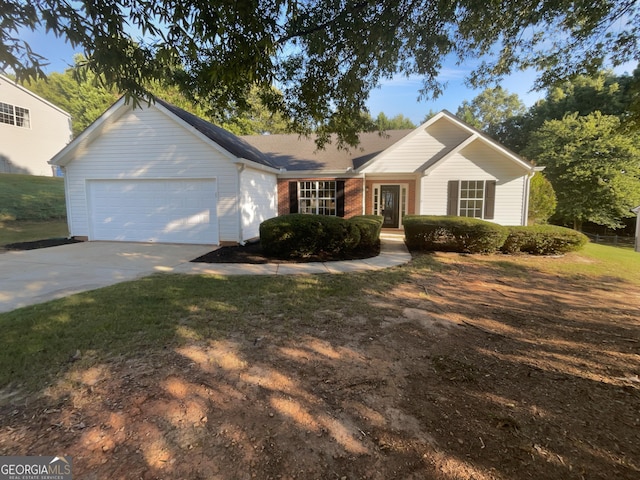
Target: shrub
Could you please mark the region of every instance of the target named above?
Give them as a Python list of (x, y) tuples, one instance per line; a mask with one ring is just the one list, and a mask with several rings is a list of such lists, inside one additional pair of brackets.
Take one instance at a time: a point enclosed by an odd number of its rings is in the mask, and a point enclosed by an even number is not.
[(509, 227), (509, 234), (501, 249), (505, 253), (518, 253), (520, 252), (538, 255), (552, 255), (565, 253), (579, 250), (588, 242), (588, 238), (584, 234), (568, 228), (550, 225), (536, 225), (538, 226), (518, 227)]
[(424, 216), (410, 215), (404, 217), (403, 221), (407, 245), (411, 249), (433, 251), (447, 251), (473, 253), (490, 253), (498, 251), (503, 244), (508, 234), (508, 230), (504, 227), (497, 224), (474, 218), (449, 216)]
[(374, 215), (361, 215), (350, 218), (348, 222), (357, 227), (360, 233), (360, 240), (357, 249), (370, 249), (378, 246), (380, 234), (383, 222), (383, 217)]
[(330, 216), (302, 214), (289, 214), (267, 220), (260, 225), (260, 239), (263, 250), (267, 255), (284, 258), (305, 257), (322, 253), (338, 254), (354, 250), (360, 244), (361, 232), (357, 222), (350, 222), (342, 218)]

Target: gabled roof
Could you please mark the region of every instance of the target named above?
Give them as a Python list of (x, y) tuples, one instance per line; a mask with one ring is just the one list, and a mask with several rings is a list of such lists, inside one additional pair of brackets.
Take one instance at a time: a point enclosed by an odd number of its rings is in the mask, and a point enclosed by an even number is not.
[(202, 119), (182, 109), (160, 99), (156, 99), (156, 103), (161, 105), (175, 115), (229, 152), (237, 157), (252, 161), (273, 168), (278, 168), (264, 154), (242, 138), (237, 136), (226, 130)]
[(71, 118), (70, 114), (64, 110), (50, 102), (44, 99), (38, 95), (5, 76), (0, 74), (0, 82), (4, 82), (13, 86), (19, 90), (27, 94), (36, 99), (42, 103), (55, 110)]
[(359, 135), (360, 142), (358, 146), (347, 149), (338, 149), (333, 143), (325, 145), (324, 149), (318, 149), (315, 140), (315, 136), (306, 137), (293, 134), (242, 136), (245, 141), (268, 156), (270, 162), (289, 171), (344, 171), (357, 168), (389, 147), (411, 132), (413, 130), (393, 130), (382, 133), (376, 132), (366, 132)]
[(463, 121), (459, 118), (446, 110), (443, 110), (405, 136), (400, 140), (379, 154), (371, 158), (364, 164), (357, 167), (360, 171), (364, 170), (369, 166), (380, 160), (394, 150), (426, 130), (437, 122), (444, 121), (450, 122), (455, 127), (465, 132), (469, 135), (456, 145), (452, 145), (429, 158), (416, 169), (415, 173), (425, 172), (435, 167), (442, 162), (456, 153), (459, 152), (472, 143), (477, 141), (500, 153), (505, 157), (526, 170), (533, 171), (534, 166), (487, 135)]
[[(277, 168), (269, 161), (268, 157), (239, 137), (188, 112), (160, 99), (155, 99), (155, 107), (170, 116), (176, 121), (196, 131), (197, 135), (202, 135), (206, 140), (210, 141), (213, 147), (220, 149), (241, 160), (246, 160), (273, 169)], [(85, 147), (98, 136), (105, 127), (115, 122), (127, 111), (134, 107), (125, 102), (125, 98), (121, 97), (102, 115), (91, 124), (77, 137), (50, 160), (49, 164), (65, 166), (70, 160), (72, 152)]]

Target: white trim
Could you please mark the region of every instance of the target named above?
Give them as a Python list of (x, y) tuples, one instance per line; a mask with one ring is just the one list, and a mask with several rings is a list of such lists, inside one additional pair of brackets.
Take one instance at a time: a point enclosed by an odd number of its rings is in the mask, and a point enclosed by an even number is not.
[[(410, 183), (390, 182), (380, 182), (378, 183), (373, 183), (370, 194), (371, 194), (372, 212), (373, 215), (380, 215), (379, 208), (379, 200), (378, 203), (378, 211), (376, 211), (375, 193), (378, 189), (378, 198), (380, 195), (381, 186), (400, 186), (398, 202), (399, 215), (398, 226), (397, 228), (402, 229), (403, 227), (403, 217), (408, 214), (409, 193)], [(402, 201), (403, 195), (403, 190), (405, 194), (405, 199), (404, 206)]]

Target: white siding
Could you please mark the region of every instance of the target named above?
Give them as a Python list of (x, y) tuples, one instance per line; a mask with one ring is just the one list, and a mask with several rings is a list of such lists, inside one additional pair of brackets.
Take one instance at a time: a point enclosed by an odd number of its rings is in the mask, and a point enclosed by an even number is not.
[(84, 148), (80, 148), (66, 168), (68, 215), (71, 234), (75, 236), (90, 236), (88, 213), (87, 182), (93, 179), (216, 179), (218, 192), (217, 207), (220, 241), (237, 241), (240, 229), (237, 200), (238, 176), (236, 167), (229, 158), (153, 106), (141, 109), (128, 110), (115, 123), (108, 125), (94, 141)]
[(363, 170), (365, 174), (378, 173), (413, 173), (430, 159), (448, 152), (471, 135), (471, 134), (443, 117), (431, 125), (407, 136), (389, 149)]
[(0, 122), (0, 173), (6, 171), (45, 176), (52, 176), (53, 169), (47, 162), (72, 139), (71, 117), (66, 113), (35, 95), (16, 85), (7, 79), (0, 77), (0, 102), (24, 108), (29, 110), (30, 127), (22, 127)]
[(259, 225), (264, 221), (277, 215), (277, 179), (275, 174), (260, 171), (252, 169), (244, 169), (240, 175), (240, 211), (242, 226), (242, 241), (259, 237)]
[(420, 184), (420, 194), (419, 213), (425, 215), (447, 215), (447, 208), (448, 180), (496, 180), (495, 218), (491, 221), (504, 225), (526, 225), (524, 197), (526, 191), (527, 173), (512, 161), (477, 140), (461, 151), (446, 159), (422, 177)]

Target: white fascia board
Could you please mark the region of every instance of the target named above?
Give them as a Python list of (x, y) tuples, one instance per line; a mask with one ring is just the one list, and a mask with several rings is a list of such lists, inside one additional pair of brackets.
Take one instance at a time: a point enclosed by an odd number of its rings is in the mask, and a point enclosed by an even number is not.
[(238, 165), (243, 165), (248, 168), (264, 171), (270, 173), (279, 174), (280, 170), (276, 168), (271, 167), (243, 158), (234, 158), (234, 163)]
[(283, 170), (278, 171), (278, 177), (281, 178), (353, 178), (363, 178), (364, 174), (354, 171), (347, 172), (344, 170), (328, 170), (324, 171), (312, 170), (295, 170), (293, 171)]
[(417, 135), (422, 131), (446, 115), (446, 111), (441, 111), (426, 122), (421, 125), (395, 143), (384, 150), (361, 166), (356, 170), (359, 172), (363, 172), (368, 167), (406, 142)]
[(439, 159), (432, 165), (430, 165), (427, 169), (427, 165), (430, 163), (431, 159), (423, 164), (414, 171), (414, 173), (421, 173), (421, 172), (425, 175), (432, 170), (452, 156), (459, 152), (467, 146), (479, 138), (478, 134), (473, 134), (472, 136), (467, 138), (453, 149)]
[(129, 107), (125, 102), (124, 96), (117, 101), (80, 134), (48, 161), (50, 165), (65, 166), (74, 158), (74, 153), (80, 149), (84, 148), (98, 136), (106, 126), (115, 122)]

